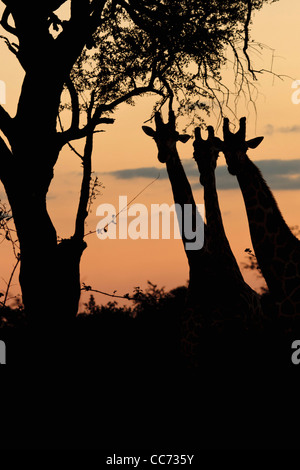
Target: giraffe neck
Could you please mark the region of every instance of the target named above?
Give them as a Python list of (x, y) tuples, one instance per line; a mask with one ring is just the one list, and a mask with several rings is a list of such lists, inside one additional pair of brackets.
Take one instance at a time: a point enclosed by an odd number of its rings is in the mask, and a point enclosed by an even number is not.
[(253, 246), (258, 262), (269, 288), (270, 292), (279, 300), (286, 298), (294, 291), (297, 284), (300, 286), (300, 274), (297, 269), (297, 265), (300, 261), (300, 242), (292, 233), (284, 220), (272, 193), (262, 176), (261, 172), (249, 158), (245, 156), (244, 164), (237, 177), (243, 196), (245, 204)]
[(167, 160), (166, 166), (169, 178), (172, 188), (174, 202), (178, 204), (183, 207), (184, 204), (192, 204), (196, 209), (196, 206), (191, 187), (180, 159), (177, 151), (172, 157)]
[[(181, 327), (181, 342), (181, 352), (188, 366), (198, 365), (199, 356), (198, 352), (199, 338), (199, 329), (201, 329), (202, 321), (200, 317), (200, 301), (199, 288), (202, 288), (199, 284), (199, 278), (205, 274), (205, 267), (198, 262), (204, 250), (195, 251), (186, 249), (186, 243), (190, 241), (186, 239), (185, 235), (184, 217), (182, 217), (182, 239), (189, 266), (189, 284), (185, 307), (180, 321)], [(195, 230), (195, 222), (200, 215), (197, 215), (198, 211), (196, 206), (191, 187), (177, 151), (167, 161), (166, 166), (173, 193), (174, 202), (180, 206), (183, 216), (185, 204), (191, 204), (193, 225), (193, 230)]]
[(226, 265), (232, 270), (234, 270), (238, 278), (243, 279), (239, 267), (233, 254), (228, 240), (225, 231), (222, 218), (216, 186), (215, 171), (212, 169), (210, 173), (206, 175), (203, 179), (206, 222), (210, 236), (207, 244), (208, 246), (208, 251), (214, 254), (218, 253), (226, 258)]
[(216, 183), (215, 174), (212, 169), (211, 172), (203, 178), (201, 178), (201, 182), (203, 182), (204, 190), (205, 213), (206, 217), (206, 222), (209, 228), (211, 233), (215, 239), (219, 238), (220, 240), (225, 239), (227, 240), (223, 224), (216, 187)]
[(186, 243), (192, 242), (185, 237), (185, 233), (190, 233), (185, 227), (185, 218), (183, 217), (184, 211), (184, 205), (191, 204), (192, 222), (192, 230), (195, 231), (196, 227), (196, 221), (199, 221), (201, 217), (196, 206), (191, 187), (178, 154), (176, 151), (171, 158), (168, 159), (166, 165), (168, 174), (172, 189), (175, 204), (177, 204), (181, 207), (182, 217), (182, 239), (189, 262), (195, 255), (196, 257), (197, 250), (186, 250)]

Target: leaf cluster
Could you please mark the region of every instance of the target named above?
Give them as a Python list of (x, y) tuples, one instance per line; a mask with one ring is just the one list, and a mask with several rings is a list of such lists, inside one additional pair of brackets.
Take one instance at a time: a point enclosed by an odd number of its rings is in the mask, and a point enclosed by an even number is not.
[(234, 52), (236, 73), (239, 79), (236, 87), (245, 85), (254, 74), (247, 51), (250, 43), (249, 28), (253, 11), (258, 10), (266, 3), (272, 3), (272, 0), (209, 1), (205, 0), (163, 1), (112, 1), (106, 3), (101, 24), (94, 34), (92, 44), (84, 49), (73, 69), (71, 77), (81, 98), (81, 109), (87, 109), (89, 102), (89, 94), (93, 93), (94, 109), (100, 108), (103, 114), (111, 112), (122, 102), (134, 104), (134, 97), (147, 92), (157, 93), (160, 98), (155, 109), (160, 108), (170, 95), (175, 95), (182, 111), (195, 113), (201, 110), (209, 112), (208, 102), (216, 100), (218, 91), (226, 91), (222, 84), (221, 68), (228, 62), (227, 52), (229, 48)]

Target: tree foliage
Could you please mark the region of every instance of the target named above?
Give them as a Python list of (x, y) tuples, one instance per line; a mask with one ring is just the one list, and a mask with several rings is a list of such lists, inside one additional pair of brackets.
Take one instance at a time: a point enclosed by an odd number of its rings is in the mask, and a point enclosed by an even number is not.
[[(240, 0), (236, 1), (180, 0), (70, 0), (26, 1), (2, 0), (4, 10), (0, 21), (4, 33), (1, 37), (24, 69), (25, 75), (15, 116), (11, 117), (4, 107), (0, 105), (0, 128), (6, 139), (0, 137), (0, 177), (9, 200), (20, 245), (20, 281), (25, 309), (33, 312), (34, 322), (41, 317), (41, 306), (50, 317), (56, 307), (63, 315), (69, 307), (71, 318), (76, 315), (80, 293), (79, 263), (86, 244), (84, 237), (84, 225), (90, 199), (92, 165), (93, 135), (100, 125), (113, 124), (111, 113), (122, 103), (133, 103), (134, 97), (153, 92), (158, 98), (156, 108), (161, 107), (168, 98), (176, 96), (182, 113), (185, 109), (194, 110), (198, 116), (201, 110), (208, 110), (207, 100), (218, 101), (221, 110), (229, 91), (222, 81), (221, 66), (230, 62), (227, 53), (231, 49), (237, 92), (249, 87), (259, 71), (254, 71), (250, 58), (251, 41), (250, 28), (252, 13), (273, 0)], [(84, 152), (81, 156), (83, 170), (82, 181), (74, 232), (69, 239), (59, 240), (46, 206), (48, 190), (54, 175), (53, 171), (62, 148), (73, 140), (86, 138)], [(28, 206), (35, 215), (38, 229), (34, 238), (27, 217)], [(70, 18), (64, 19), (57, 8), (70, 6)], [(69, 124), (60, 114), (63, 108), (70, 111)], [(57, 290), (66, 303), (57, 304), (54, 294)], [(46, 294), (49, 304), (43, 303)], [(224, 99), (219, 99), (219, 93), (224, 94)]]
[[(171, 93), (176, 95), (181, 112), (193, 111), (201, 121), (199, 114), (202, 110), (209, 112), (209, 103), (217, 101), (221, 110), (228, 99), (228, 94), (241, 91), (244, 87), (250, 90), (260, 70), (254, 70), (249, 55), (254, 43), (251, 38), (249, 30), (253, 11), (261, 9), (265, 3), (272, 3), (278, 0), (261, 0), (217, 1), (195, 0), (175, 1), (127, 1), (108, 1), (103, 11), (103, 20), (74, 66), (71, 75), (78, 94), (81, 98), (80, 108), (88, 107), (87, 92), (93, 93), (93, 105), (96, 110), (95, 116), (111, 112), (122, 102), (133, 103), (133, 98), (146, 92), (156, 93), (159, 97), (157, 108), (163, 104)], [(236, 78), (235, 89), (229, 90), (222, 81), (221, 68), (230, 61), (228, 54), (230, 50), (234, 60), (232, 64)]]

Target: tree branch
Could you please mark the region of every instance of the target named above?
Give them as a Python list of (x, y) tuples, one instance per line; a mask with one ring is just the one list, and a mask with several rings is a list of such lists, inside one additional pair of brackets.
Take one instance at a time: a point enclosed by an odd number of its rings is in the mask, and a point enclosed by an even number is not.
[(117, 298), (129, 300), (136, 300), (136, 297), (132, 297), (128, 295), (130, 294), (121, 295), (111, 294), (98, 290), (90, 288), (92, 287), (84, 284), (83, 282), (81, 290), (84, 291), (94, 292), (97, 293), (107, 296), (115, 298)]
[(9, 176), (11, 175), (11, 171), (12, 155), (4, 140), (0, 137), (0, 179), (3, 183), (5, 186), (8, 181)]
[[(138, 87), (119, 98), (106, 105), (102, 104), (97, 107), (93, 115), (87, 124), (87, 125), (80, 129), (79, 128), (75, 129), (70, 128), (69, 130), (63, 132), (58, 134), (59, 139), (61, 147), (62, 147), (70, 141), (73, 140), (77, 140), (83, 138), (87, 136), (91, 130), (95, 133), (95, 128), (100, 124), (113, 124), (115, 120), (111, 118), (101, 117), (102, 113), (105, 112), (112, 111), (116, 107), (121, 104), (136, 96), (149, 92), (152, 92), (164, 96), (163, 92), (148, 85), (144, 87)], [(154, 80), (151, 78), (152, 82)]]
[[(140, 12), (136, 12), (132, 6), (123, 0), (119, 0), (118, 2), (125, 10), (131, 18), (135, 24), (139, 26), (141, 29), (147, 33), (152, 34), (153, 32), (153, 28), (148, 26), (145, 22), (145, 21), (142, 20)], [(145, 8), (143, 9), (141, 9), (141, 10), (145, 12)], [(150, 12), (149, 10), (148, 13)]]
[[(149, 86), (142, 87), (138, 87), (119, 98), (111, 102), (110, 104), (106, 105), (101, 105), (101, 111), (104, 112), (113, 110), (114, 108), (123, 103), (127, 101), (133, 97), (138, 96), (142, 94), (150, 92), (158, 94), (162, 96), (164, 96), (163, 92), (148, 85)], [(151, 77), (151, 81), (153, 82), (153, 80)]]
[(92, 167), (91, 166), (91, 162), (93, 147), (93, 131), (90, 131), (86, 137), (86, 141), (83, 158), (83, 174), (80, 194), (80, 198), (77, 213), (75, 226), (75, 230), (73, 238), (81, 241), (84, 237), (84, 229), (85, 221), (88, 215), (87, 207), (89, 199), (90, 191), (90, 184)]
[(12, 126), (13, 120), (9, 114), (3, 107), (4, 106), (0, 105), (0, 129), (5, 135), (10, 142), (10, 140), (12, 132)]
[(20, 257), (19, 255), (11, 273), (7, 286), (4, 299), (2, 303), (2, 306), (5, 307), (6, 305), (7, 300), (13, 277), (18, 266), (20, 262)]
[(246, 58), (248, 67), (248, 71), (251, 73), (254, 80), (257, 80), (255, 73), (255, 72), (252, 67), (251, 64), (250, 58), (247, 51), (248, 51), (249, 39), (249, 27), (251, 19), (252, 11), (252, 0), (247, 0), (247, 15), (245, 23), (244, 31), (245, 35), (244, 41), (243, 52)]
[(80, 129), (79, 128), (75, 129), (70, 129), (66, 131), (59, 133), (58, 134), (58, 138), (59, 144), (61, 148), (68, 143), (73, 140), (79, 140), (79, 139), (87, 137), (90, 132), (95, 133), (96, 131), (94, 130), (97, 125), (104, 124), (113, 124), (115, 120), (111, 118), (100, 118), (94, 123), (88, 123), (87, 125)]
[(55, 44), (57, 52), (67, 71), (68, 74), (72, 67), (85, 46), (91, 41), (93, 35), (97, 28), (101, 23), (101, 13), (107, 0), (95, 0), (90, 4), (89, 0), (72, 0), (71, 5), (71, 18), (65, 25), (63, 30), (56, 40)]
[(82, 159), (83, 165), (83, 174), (80, 194), (80, 198), (77, 213), (75, 226), (75, 230), (73, 238), (81, 242), (84, 238), (84, 233), (85, 221), (88, 215), (88, 206), (90, 195), (90, 185), (92, 169), (92, 165), (93, 139), (94, 129), (91, 124), (93, 105), (94, 107), (95, 93), (93, 90), (91, 97), (91, 101), (87, 110), (87, 121), (90, 126), (90, 130), (86, 137), (86, 141), (84, 150), (84, 154)]
[(83, 241), (84, 237), (84, 231), (85, 221), (88, 215), (88, 205), (90, 194), (90, 185), (92, 169), (92, 165), (93, 139), (94, 129), (91, 124), (93, 106), (94, 106), (95, 95), (95, 91), (93, 89), (89, 106), (87, 110), (87, 122), (90, 127), (90, 129), (86, 137), (86, 141), (82, 160), (83, 168), (83, 172), (79, 203), (77, 213), (75, 226), (75, 230), (73, 238), (79, 241)]
[(5, 42), (7, 46), (10, 51), (11, 52), (18, 57), (18, 51), (19, 49), (17, 44), (15, 43), (11, 43), (7, 37), (1, 35), (0, 38), (5, 40)]
[(93, 34), (95, 32), (98, 26), (100, 26), (101, 22), (101, 14), (103, 9), (106, 2), (105, 0), (93, 0), (91, 4), (91, 8), (92, 12), (89, 23), (90, 23), (90, 27)]
[(16, 36), (17, 36), (17, 32), (16, 28), (9, 25), (8, 23), (8, 19), (11, 13), (8, 7), (6, 7), (3, 13), (0, 23), (3, 28), (9, 33), (13, 34)]
[(70, 95), (72, 108), (72, 118), (71, 125), (69, 130), (72, 132), (73, 130), (77, 130), (79, 128), (80, 114), (80, 110), (78, 96), (76, 89), (70, 77), (66, 80), (66, 85), (68, 89)]

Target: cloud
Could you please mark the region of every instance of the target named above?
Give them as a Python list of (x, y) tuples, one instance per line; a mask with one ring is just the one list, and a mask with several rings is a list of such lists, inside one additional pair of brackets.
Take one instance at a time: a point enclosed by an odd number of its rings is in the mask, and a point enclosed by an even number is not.
[(299, 125), (295, 125), (293, 126), (285, 127), (281, 127), (277, 129), (277, 132), (284, 133), (300, 133), (300, 127)]
[(274, 126), (270, 124), (269, 124), (265, 126), (264, 131), (263, 130), (264, 135), (272, 135), (274, 132)]
[[(122, 179), (127, 180), (125, 179), (142, 178), (156, 178), (159, 174), (161, 179), (168, 179), (168, 176), (165, 165), (161, 165), (161, 167), (143, 167), (128, 169), (118, 170), (106, 173), (103, 173), (112, 176), (118, 179)], [(195, 162), (191, 158), (191, 160), (187, 159), (183, 159), (182, 162), (183, 166), (188, 177), (199, 177), (199, 173)]]
[(142, 167), (140, 168), (127, 169), (112, 171), (114, 172), (103, 173), (113, 176), (117, 179), (122, 179), (124, 180), (136, 178), (156, 178), (160, 173), (160, 178), (165, 180), (168, 176), (165, 167), (160, 168), (152, 167)]
[[(271, 189), (278, 190), (300, 190), (300, 159), (292, 160), (276, 160), (265, 160), (255, 161), (255, 163), (261, 171)], [(137, 178), (155, 179), (160, 173), (160, 179), (167, 179), (168, 177), (165, 167), (138, 167), (140, 168), (126, 169), (105, 173), (118, 179), (129, 180)], [(228, 173), (227, 165), (219, 165), (216, 170), (217, 188), (223, 190), (238, 189), (238, 183), (236, 178)], [(196, 189), (199, 188), (199, 173), (194, 160), (183, 159), (182, 162), (187, 176), (190, 180), (192, 188)]]
[(265, 173), (266, 174), (271, 175), (295, 175), (300, 174), (300, 159), (290, 160), (274, 159), (269, 160), (264, 160), (256, 161), (255, 163), (266, 177)]
[(272, 135), (275, 133), (300, 133), (300, 127), (299, 125), (295, 125), (286, 127), (280, 127), (276, 128), (272, 125), (271, 124), (267, 124), (264, 129), (263, 133), (266, 135)]

